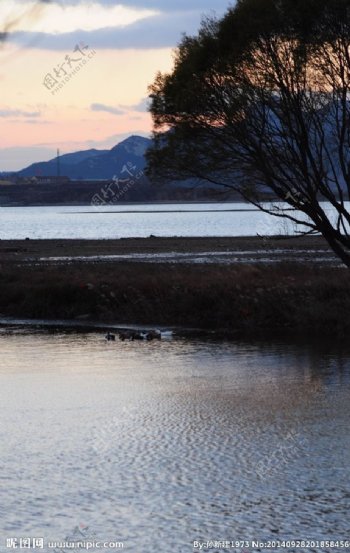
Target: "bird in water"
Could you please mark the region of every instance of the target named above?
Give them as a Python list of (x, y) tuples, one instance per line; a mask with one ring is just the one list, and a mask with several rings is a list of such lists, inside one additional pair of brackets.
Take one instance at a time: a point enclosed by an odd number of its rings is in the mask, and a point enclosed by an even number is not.
[(152, 330), (150, 331), (140, 331), (142, 332), (134, 331), (128, 331), (120, 332), (119, 335), (119, 339), (123, 341), (128, 340), (134, 341), (135, 340), (145, 340), (149, 341), (156, 340), (161, 340), (161, 335), (160, 331)]

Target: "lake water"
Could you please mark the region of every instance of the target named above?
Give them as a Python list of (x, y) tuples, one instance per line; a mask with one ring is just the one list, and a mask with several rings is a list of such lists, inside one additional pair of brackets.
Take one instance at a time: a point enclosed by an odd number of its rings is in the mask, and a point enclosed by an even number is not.
[[(103, 334), (33, 333), (0, 330), (1, 450), (0, 525), (1, 553), (7, 551), (4, 539), (18, 537), (44, 538), (45, 543), (80, 535), (124, 543), (123, 550), (135, 553), (192, 553), (194, 541), (287, 539), (338, 540), (349, 538), (350, 481), (350, 354), (345, 351), (318, 350), (305, 346), (213, 343), (176, 339), (154, 343), (132, 342), (105, 343)], [(229, 551), (258, 551), (247, 547)], [(328, 547), (320, 547), (317, 551), (331, 551)], [(298, 551), (316, 551), (313, 547)]]
[(239, 236), (272, 235), (293, 233), (294, 229), (284, 221), (259, 211), (248, 204), (233, 203), (217, 204), (175, 204), (106, 206), (102, 209), (90, 206), (61, 206), (0, 208), (0, 239), (23, 239), (27, 237), (34, 239), (66, 238), (101, 239), (136, 237), (147, 237), (152, 234), (158, 236)]

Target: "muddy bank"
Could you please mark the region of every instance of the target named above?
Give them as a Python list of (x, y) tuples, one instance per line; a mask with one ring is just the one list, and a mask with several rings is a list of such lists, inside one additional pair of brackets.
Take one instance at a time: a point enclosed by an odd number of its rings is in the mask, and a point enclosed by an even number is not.
[(53, 240), (0, 240), (0, 258), (37, 257), (67, 255), (71, 256), (80, 255), (102, 255), (136, 253), (163, 253), (168, 251), (187, 253), (213, 251), (225, 251), (229, 250), (246, 251), (273, 249), (302, 250), (312, 249), (321, 251), (329, 248), (322, 237), (216, 237), (190, 238), (170, 237), (166, 238), (156, 237), (148, 238), (132, 238), (109, 240), (65, 240), (61, 239)]
[(0, 241), (0, 263), (29, 264), (62, 264), (78, 262), (111, 263), (130, 261), (149, 263), (155, 262), (164, 263), (216, 263), (225, 264), (248, 263), (274, 263), (282, 261), (339, 265), (339, 261), (333, 254), (324, 240), (320, 237), (287, 238), (279, 237), (264, 238), (256, 237), (214, 238), (152, 238), (108, 240), (22, 240)]
[[(110, 263), (75, 263), (67, 265), (41, 264), (21, 264), (20, 259), (5, 259), (2, 251), (0, 279), (0, 317), (47, 319), (72, 319), (80, 321), (99, 321), (104, 324), (121, 324), (157, 326), (183, 326), (215, 331), (225, 336), (274, 339), (285, 336), (344, 339), (350, 331), (350, 282), (348, 269), (282, 262), (272, 265), (239, 264), (227, 266), (218, 264), (198, 265), (126, 262)], [(28, 246), (42, 255), (43, 250), (53, 252), (53, 245), (35, 243)], [(112, 248), (113, 244), (101, 244), (101, 248)], [(67, 244), (66, 248), (74, 246), (81, 253), (78, 245)], [(15, 252), (6, 251), (5, 255), (14, 256)]]

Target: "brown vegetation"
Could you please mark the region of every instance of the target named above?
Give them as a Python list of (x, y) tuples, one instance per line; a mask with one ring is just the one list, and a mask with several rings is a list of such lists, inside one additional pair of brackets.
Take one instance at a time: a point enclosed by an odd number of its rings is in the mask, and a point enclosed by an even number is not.
[(0, 275), (0, 311), (3, 316), (54, 319), (88, 319), (119, 324), (175, 325), (221, 331), (233, 336), (260, 337), (303, 336), (345, 338), (350, 330), (350, 282), (347, 269), (281, 264), (268, 266), (240, 265), (233, 266), (132, 263), (119, 263), (113, 264), (74, 264), (66, 266), (23, 266), (7, 265)]

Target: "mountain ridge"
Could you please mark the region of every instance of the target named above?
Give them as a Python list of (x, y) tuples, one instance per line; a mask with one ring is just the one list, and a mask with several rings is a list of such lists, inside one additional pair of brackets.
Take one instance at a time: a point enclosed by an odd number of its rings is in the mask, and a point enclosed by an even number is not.
[[(59, 158), (61, 173), (73, 180), (88, 180), (120, 178), (127, 176), (128, 171), (127, 167), (132, 167), (135, 172), (139, 172), (144, 170), (146, 164), (145, 157), (146, 150), (152, 145), (152, 139), (136, 135), (131, 135), (108, 150), (88, 149), (61, 155)], [(36, 162), (21, 170), (16, 173), (19, 177), (49, 176), (47, 177), (57, 176), (57, 157), (45, 162)]]

